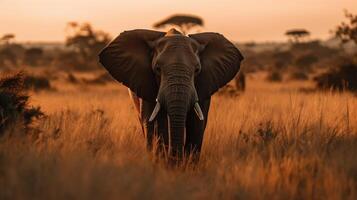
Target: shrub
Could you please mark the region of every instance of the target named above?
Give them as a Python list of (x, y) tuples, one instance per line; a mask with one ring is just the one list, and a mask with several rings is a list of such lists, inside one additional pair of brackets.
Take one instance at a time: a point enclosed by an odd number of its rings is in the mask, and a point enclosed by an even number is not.
[(31, 66), (37, 66), (41, 63), (40, 62), (42, 59), (44, 52), (42, 48), (30, 48), (25, 51), (24, 62), (25, 63)]
[(48, 90), (52, 89), (49, 79), (46, 77), (42, 76), (26, 75), (24, 78), (24, 87), (25, 89), (29, 89), (37, 91), (42, 90)]
[(315, 77), (314, 80), (318, 89), (329, 89), (342, 91), (343, 90), (347, 90), (355, 92), (357, 91), (357, 64), (352, 62), (349, 63), (340, 65), (340, 66), (336, 68), (332, 68), (326, 72)]
[(3, 66), (16, 66), (17, 64), (17, 58), (16, 54), (11, 51), (11, 49), (7, 48), (5, 48), (0, 50), (0, 64)]
[(277, 70), (285, 70), (293, 61), (294, 55), (289, 51), (277, 51), (272, 54), (272, 58), (276, 61), (274, 61), (274, 65)]
[(282, 80), (282, 74), (280, 72), (273, 70), (275, 71), (271, 71), (266, 78), (266, 80), (273, 82), (281, 82)]
[(34, 119), (43, 116), (43, 114), (39, 107), (35, 107), (29, 106), (28, 99), (29, 101), (29, 97), (26, 93), (24, 84), (25, 76), (23, 72), (20, 72), (15, 74), (2, 77), (0, 77), (0, 135), (2, 135), (8, 127), (13, 124), (18, 123), (20, 124), (27, 130)]
[(57, 68), (61, 68), (67, 70), (85, 70), (86, 68), (84, 62), (79, 58), (78, 54), (72, 51), (63, 51), (58, 53), (55, 59), (54, 64)]
[(307, 55), (303, 55), (299, 57), (295, 60), (295, 65), (301, 69), (302, 70), (309, 71), (311, 70), (311, 66), (315, 63), (318, 62), (318, 58), (315, 55), (311, 54), (305, 54)]
[(295, 71), (291, 73), (290, 74), (289, 79), (292, 80), (302, 80), (300, 81), (304, 80), (308, 80), (309, 77), (308, 76), (306, 73), (307, 72), (301, 71)]

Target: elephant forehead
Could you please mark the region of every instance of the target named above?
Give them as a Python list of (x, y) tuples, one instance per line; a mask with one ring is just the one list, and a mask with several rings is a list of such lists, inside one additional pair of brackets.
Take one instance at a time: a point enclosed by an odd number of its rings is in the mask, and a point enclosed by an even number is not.
[(193, 43), (191, 38), (181, 35), (175, 35), (173, 36), (166, 36), (162, 38), (161, 39), (158, 43), (158, 45), (157, 47), (162, 50), (165, 49), (173, 47), (177, 48), (178, 47), (182, 47), (191, 48)]
[(167, 44), (174, 43), (179, 43), (188, 44), (190, 43), (192, 39), (186, 36), (182, 35), (168, 35), (170, 36), (166, 36), (162, 37), (160, 41), (158, 42), (161, 43), (169, 43)]

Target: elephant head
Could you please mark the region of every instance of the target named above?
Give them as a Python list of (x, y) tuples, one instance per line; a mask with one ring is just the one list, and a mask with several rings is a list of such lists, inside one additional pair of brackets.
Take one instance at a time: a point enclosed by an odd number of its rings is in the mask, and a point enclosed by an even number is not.
[(223, 36), (217, 33), (202, 33), (186, 36), (173, 29), (166, 33), (148, 30), (135, 30), (123, 32), (106, 47), (102, 51), (99, 56), (100, 62), (109, 72), (114, 78), (128, 87), (139, 97), (146, 101), (156, 103), (155, 108), (151, 116), (149, 121), (153, 121), (160, 109), (164, 109), (169, 119), (170, 145), (172, 155), (180, 156), (182, 152), (184, 141), (185, 122), (187, 113), (194, 108), (199, 118), (203, 121), (203, 116), (198, 102), (208, 99), (212, 94), (231, 80), (239, 70), (243, 57), (237, 48)]

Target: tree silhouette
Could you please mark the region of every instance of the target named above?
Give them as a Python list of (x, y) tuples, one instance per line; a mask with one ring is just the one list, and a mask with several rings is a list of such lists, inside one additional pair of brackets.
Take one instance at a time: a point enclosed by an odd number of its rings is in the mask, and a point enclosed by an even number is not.
[(11, 33), (7, 33), (9, 34), (5, 34), (2, 36), (0, 36), (0, 65), (5, 67), (16, 66), (18, 62), (18, 58), (21, 57), (24, 51), (24, 47), (19, 44), (14, 43), (13, 40), (15, 39), (15, 35)]
[(58, 57), (58, 63), (77, 70), (90, 70), (95, 69), (99, 67), (97, 60), (97, 56), (100, 52), (110, 40), (110, 36), (106, 33), (102, 31), (94, 29), (90, 23), (86, 23), (68, 22), (66, 29), (66, 44), (70, 50), (61, 52)]
[(352, 41), (356, 43), (357, 45), (357, 15), (354, 15), (346, 10), (345, 11), (345, 15), (346, 17), (349, 21), (349, 23), (342, 22), (337, 28), (335, 31), (335, 36), (341, 39), (344, 43), (347, 42)]
[(91, 59), (96, 58), (96, 57), (99, 52), (110, 40), (110, 38), (108, 34), (101, 31), (97, 31), (93, 29), (91, 25), (88, 23), (79, 24), (76, 22), (69, 22), (67, 26), (67, 29), (68, 35), (66, 39), (66, 45), (73, 48), (76, 51), (81, 55), (83, 59)]
[(203, 26), (204, 24), (203, 19), (197, 16), (190, 15), (176, 14), (177, 15), (173, 15), (163, 20), (158, 22), (153, 25), (154, 28), (162, 28), (169, 25), (178, 27), (183, 34), (187, 34), (189, 30), (196, 26)]
[(292, 42), (296, 43), (300, 43), (302, 39), (310, 35), (310, 32), (304, 29), (291, 29), (293, 30), (289, 30), (284, 34), (289, 37)]
[(11, 43), (11, 39), (12, 41), (15, 37), (15, 35), (10, 33), (9, 34), (5, 34), (0, 38), (0, 42), (6, 44), (10, 44)]

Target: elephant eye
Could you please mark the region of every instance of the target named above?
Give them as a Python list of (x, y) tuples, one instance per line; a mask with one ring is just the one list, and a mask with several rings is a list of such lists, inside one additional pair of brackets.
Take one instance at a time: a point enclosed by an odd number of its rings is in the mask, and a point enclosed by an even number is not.
[(158, 75), (160, 75), (161, 71), (161, 67), (158, 65), (157, 64), (154, 68), (154, 72)]
[(195, 75), (199, 74), (201, 70), (201, 68), (198, 64), (195, 68)]

